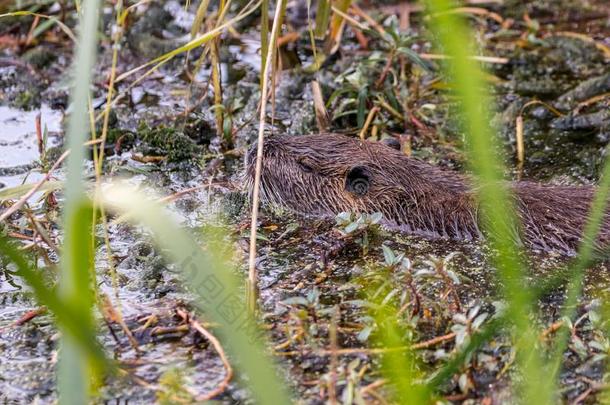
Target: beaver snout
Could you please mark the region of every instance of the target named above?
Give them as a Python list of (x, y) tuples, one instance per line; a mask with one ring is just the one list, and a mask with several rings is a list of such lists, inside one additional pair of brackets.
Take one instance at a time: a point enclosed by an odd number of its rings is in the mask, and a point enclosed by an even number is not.
[(345, 190), (357, 196), (361, 197), (366, 195), (369, 190), (371, 181), (371, 174), (367, 168), (362, 166), (356, 166), (349, 170), (346, 177)]
[(254, 167), (256, 160), (258, 144), (258, 141), (254, 141), (247, 150), (244, 157), (244, 163), (246, 168), (253, 167)]

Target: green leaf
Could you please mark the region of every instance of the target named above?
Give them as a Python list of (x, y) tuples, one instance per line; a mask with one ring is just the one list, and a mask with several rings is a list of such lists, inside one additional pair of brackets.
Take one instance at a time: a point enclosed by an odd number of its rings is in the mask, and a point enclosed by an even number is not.
[[(13, 199), (18, 199), (29, 192), (36, 184), (22, 184), (22, 185), (6, 188), (0, 189), (0, 202)], [(59, 181), (48, 181), (43, 183), (38, 190), (38, 192), (43, 193), (60, 189), (63, 187), (63, 182)]]
[(16, 275), (20, 277), (27, 283), (38, 303), (42, 306), (46, 306), (54, 316), (61, 328), (71, 335), (76, 342), (90, 354), (91, 354), (100, 368), (107, 367), (105, 357), (95, 338), (94, 331), (82, 326), (87, 324), (86, 320), (82, 318), (83, 314), (78, 312), (61, 300), (56, 291), (47, 286), (42, 275), (31, 267), (23, 257), (21, 252), (16, 249), (6, 237), (0, 234), (0, 253), (12, 263), (16, 266)]
[(425, 71), (429, 73), (434, 71), (433, 65), (430, 63), (422, 59), (417, 53), (406, 47), (402, 47), (397, 49), (398, 52), (404, 55), (412, 62), (419, 66)]
[(366, 342), (369, 338), (369, 337), (373, 330), (373, 327), (369, 326), (367, 326), (361, 330), (357, 335), (356, 337), (358, 341), (362, 342)]
[(336, 223), (340, 225), (348, 223), (351, 221), (352, 215), (350, 212), (340, 212), (336, 217)]
[(372, 214), (371, 213), (370, 220), (371, 224), (378, 224), (383, 218), (383, 214), (380, 212), (376, 212)]
[(358, 229), (359, 227), (359, 223), (356, 221), (349, 223), (344, 229), (344, 232), (348, 234), (352, 233)]
[(386, 265), (390, 266), (394, 264), (395, 264), (396, 258), (395, 254), (391, 248), (386, 245), (381, 245), (383, 252)]
[(362, 128), (364, 125), (366, 114), (366, 103), (368, 96), (368, 89), (366, 86), (359, 90), (358, 95), (358, 99), (357, 120), (357, 124), (358, 128)]
[(329, 21), (331, 9), (332, 4), (330, 0), (319, 0), (317, 5), (314, 35), (318, 39), (324, 39), (329, 25)]

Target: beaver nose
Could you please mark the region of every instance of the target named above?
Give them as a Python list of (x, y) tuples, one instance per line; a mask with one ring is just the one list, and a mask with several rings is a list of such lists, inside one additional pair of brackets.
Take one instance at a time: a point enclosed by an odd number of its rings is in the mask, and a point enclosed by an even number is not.
[(250, 166), (255, 164), (257, 153), (258, 141), (254, 141), (249, 147), (246, 152), (244, 162), (246, 167)]
[(361, 197), (367, 194), (370, 187), (371, 176), (369, 170), (365, 167), (360, 166), (356, 166), (349, 171), (346, 177), (345, 190), (357, 196)]
[[(271, 136), (264, 139), (263, 144), (263, 156), (269, 156), (269, 154), (274, 154), (281, 149), (282, 136)], [(258, 140), (254, 140), (249, 147), (246, 153), (244, 158), (246, 167), (254, 165), (256, 161), (258, 145)]]

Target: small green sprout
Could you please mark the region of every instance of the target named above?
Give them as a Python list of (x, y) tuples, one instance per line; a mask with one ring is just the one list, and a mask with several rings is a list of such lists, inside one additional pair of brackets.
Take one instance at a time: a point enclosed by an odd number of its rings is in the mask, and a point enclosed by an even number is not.
[(378, 212), (371, 214), (363, 213), (358, 215), (347, 212), (342, 212), (335, 217), (338, 231), (346, 238), (352, 238), (363, 248), (363, 255), (367, 255), (370, 242), (370, 236), (376, 232), (383, 217), (382, 213)]

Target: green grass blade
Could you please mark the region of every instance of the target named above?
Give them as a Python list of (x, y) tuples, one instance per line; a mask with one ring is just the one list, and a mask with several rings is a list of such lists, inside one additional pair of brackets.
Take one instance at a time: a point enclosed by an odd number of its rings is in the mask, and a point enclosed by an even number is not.
[[(567, 288), (566, 299), (564, 303), (564, 308), (562, 312), (562, 318), (573, 319), (576, 314), (577, 302), (582, 293), (585, 270), (591, 263), (594, 258), (595, 245), (595, 241), (603, 223), (604, 216), (610, 196), (610, 159), (607, 158), (604, 165), (599, 186), (591, 205), (589, 217), (583, 233), (583, 239), (579, 247), (577, 259), (572, 267), (573, 274)], [(553, 381), (555, 385), (558, 384), (558, 376), (561, 366), (564, 353), (568, 346), (571, 331), (567, 328), (562, 328), (557, 332), (555, 347), (551, 359)]]
[(203, 248), (197, 245), (187, 232), (178, 227), (158, 204), (129, 188), (115, 185), (107, 189), (100, 198), (107, 208), (123, 212), (130, 221), (144, 225), (151, 230), (156, 243), (169, 261), (176, 263), (183, 273), (184, 285), (197, 296), (197, 305), (209, 320), (218, 323), (221, 339), (227, 350), (238, 363), (238, 367), (244, 372), (248, 379), (248, 386), (252, 391), (256, 400), (262, 404), (287, 404), (291, 402), (282, 383), (278, 382), (274, 369), (269, 359), (265, 356), (259, 330), (249, 317), (245, 302), (237, 287), (240, 283), (234, 277), (235, 270), (230, 262), (232, 250), (223, 242), (224, 230), (212, 229), (205, 233), (206, 246)]
[(324, 39), (328, 28), (330, 19), (331, 5), (332, 5), (330, 0), (319, 0), (318, 3), (316, 15), (314, 35), (316, 39)]
[[(71, 96), (72, 112), (69, 117), (67, 131), (68, 147), (71, 151), (67, 164), (65, 195), (65, 206), (63, 214), (64, 245), (62, 251), (59, 293), (63, 303), (74, 311), (82, 323), (81, 328), (86, 331), (93, 331), (93, 321), (91, 313), (93, 298), (91, 279), (93, 267), (91, 208), (86, 196), (83, 180), (83, 162), (86, 156), (83, 144), (87, 139), (89, 129), (87, 109), (93, 69), (97, 51), (97, 36), (99, 0), (86, 0), (83, 4), (82, 14), (79, 24), (78, 38), (72, 70), (73, 84)], [(58, 364), (58, 380), (59, 402), (63, 404), (82, 404), (87, 402), (90, 380), (95, 374), (91, 354), (83, 351), (69, 335), (68, 331), (62, 330), (63, 334), (61, 344), (60, 360)]]
[[(412, 350), (406, 350), (404, 351), (391, 351), (383, 355), (381, 362), (383, 375), (390, 381), (394, 394), (394, 399), (396, 403), (407, 404), (422, 404), (430, 402), (430, 392), (427, 385), (423, 381), (423, 374), (419, 371), (416, 357)], [(398, 322), (396, 316), (398, 309), (390, 305), (385, 305), (375, 317), (375, 322), (383, 328), (383, 336), (379, 340), (383, 348), (390, 348), (399, 347), (405, 345), (405, 331)], [(411, 344), (409, 339), (406, 344)]]
[(519, 257), (519, 250), (515, 242), (515, 230), (519, 229), (509, 191), (503, 184), (501, 163), (496, 157), (494, 145), (501, 144), (495, 137), (489, 123), (491, 100), (484, 90), (484, 78), (481, 69), (468, 55), (474, 54), (471, 44), (474, 37), (469, 31), (461, 18), (453, 14), (446, 13), (453, 4), (448, 0), (428, 0), (431, 11), (438, 15), (431, 21), (446, 54), (453, 59), (447, 61), (448, 72), (463, 113), (463, 130), (466, 135), (469, 160), (479, 190), (477, 197), (481, 204), (481, 210), (484, 221), (483, 226), (487, 231), (491, 244), (498, 252), (495, 263), (502, 281), (508, 304), (508, 312), (516, 330), (516, 342), (518, 362), (523, 378), (520, 394), (524, 403), (546, 404), (551, 402), (554, 394), (551, 390), (552, 386), (544, 374), (542, 360), (537, 350), (537, 332), (530, 319), (533, 299), (531, 291), (523, 285), (525, 278), (525, 268)]
[(28, 11), (18, 11), (2, 14), (0, 14), (0, 18), (6, 17), (27, 16), (33, 16), (45, 19), (54, 23), (58, 25), (63, 32), (73, 41), (76, 42), (76, 38), (73, 33), (71, 29), (55, 17), (51, 17), (46, 15), (32, 12)]
[(151, 65), (157, 65), (150, 70), (155, 70), (158, 66), (183, 53), (185, 53), (199, 47), (220, 35), (224, 30), (240, 21), (255, 11), (260, 6), (260, 0), (257, 3), (249, 7), (244, 7), (244, 10), (240, 14), (211, 30), (192, 39), (187, 43), (156, 58), (148, 62), (118, 76), (116, 80), (117, 83), (125, 79), (135, 73)]
[(96, 368), (101, 369), (105, 367), (105, 359), (102, 350), (96, 341), (92, 330), (81, 327), (87, 321), (79, 317), (83, 315), (75, 311), (61, 300), (55, 290), (48, 287), (45, 283), (42, 276), (29, 265), (22, 255), (9, 241), (6, 237), (0, 235), (0, 253), (12, 263), (16, 266), (16, 274), (26, 282), (39, 304), (45, 306), (54, 315), (57, 322), (63, 330), (71, 336), (83, 348), (92, 355), (96, 365)]
[(202, 0), (199, 5), (197, 9), (196, 13), (191, 29), (191, 38), (195, 38), (196, 35), (199, 31), (204, 20), (206, 16), (207, 10), (209, 4), (209, 0)]
[(262, 0), (261, 7), (261, 55), (260, 78), (260, 83), (261, 89), (264, 81), (263, 76), (264, 72), (266, 72), (265, 66), (267, 62), (267, 59), (269, 43), (268, 39), (269, 37), (269, 0)]
[(428, 385), (432, 389), (446, 383), (463, 365), (468, 356), (481, 347), (496, 334), (505, 323), (504, 318), (497, 318), (492, 320), (480, 331), (472, 335), (467, 345), (458, 352), (440, 369), (436, 371), (429, 381)]
[[(0, 190), (0, 202), (8, 200), (20, 198), (29, 192), (36, 184), (23, 184), (18, 186), (4, 188)], [(61, 189), (63, 187), (63, 183), (60, 181), (46, 181), (38, 190), (39, 193), (44, 193)]]

